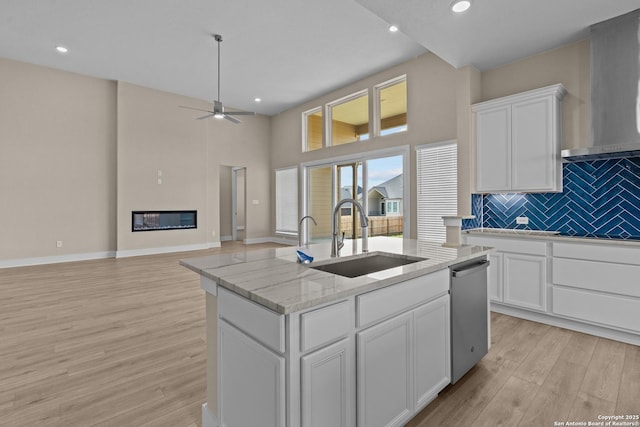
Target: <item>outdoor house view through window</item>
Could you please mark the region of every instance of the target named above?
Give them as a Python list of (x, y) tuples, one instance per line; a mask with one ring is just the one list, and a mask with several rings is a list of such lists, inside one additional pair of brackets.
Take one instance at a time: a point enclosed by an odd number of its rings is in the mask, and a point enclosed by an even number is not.
[[(308, 227), (312, 242), (331, 238), (331, 223), (333, 208), (341, 199), (355, 199), (363, 206), (369, 219), (368, 236), (386, 236), (403, 237), (404, 217), (403, 213), (404, 199), (403, 155), (359, 161), (338, 163), (310, 168), (308, 182), (309, 188), (308, 211), (317, 221), (319, 225)], [(361, 238), (360, 222), (352, 204), (343, 204), (339, 211), (338, 230), (339, 237), (344, 233), (345, 239)]]

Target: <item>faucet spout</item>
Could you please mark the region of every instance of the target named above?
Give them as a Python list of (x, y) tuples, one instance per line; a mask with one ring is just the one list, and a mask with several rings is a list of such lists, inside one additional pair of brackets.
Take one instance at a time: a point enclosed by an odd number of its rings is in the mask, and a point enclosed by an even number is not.
[(343, 242), (338, 242), (338, 232), (339, 226), (338, 221), (340, 209), (341, 206), (348, 203), (352, 203), (354, 207), (358, 210), (360, 217), (360, 221), (362, 232), (362, 248), (363, 252), (368, 252), (367, 228), (368, 226), (368, 219), (364, 213), (364, 208), (359, 202), (351, 198), (343, 199), (337, 203), (333, 210), (332, 223), (332, 234), (331, 257), (339, 257), (339, 252)]

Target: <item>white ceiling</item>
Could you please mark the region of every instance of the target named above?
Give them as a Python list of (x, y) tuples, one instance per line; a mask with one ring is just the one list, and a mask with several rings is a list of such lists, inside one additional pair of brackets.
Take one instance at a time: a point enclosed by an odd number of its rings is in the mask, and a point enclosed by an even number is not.
[[(113, 80), (118, 80), (210, 101), (216, 97), (216, 43), (211, 36), (216, 32), (222, 35), (221, 99), (225, 105), (272, 115), (430, 50), (456, 67), (472, 64), (481, 69), (487, 69), (585, 37), (588, 25), (640, 8), (640, 0), (538, 0), (527, 2), (511, 0), (476, 0), (472, 9), (457, 17), (448, 11), (450, 0), (86, 0), (0, 0), (0, 57), (7, 58)], [(57, 45), (68, 46), (69, 52), (63, 56), (54, 50)], [(391, 21), (402, 30), (393, 34), (386, 31)], [(256, 96), (264, 100), (259, 104), (253, 103)]]

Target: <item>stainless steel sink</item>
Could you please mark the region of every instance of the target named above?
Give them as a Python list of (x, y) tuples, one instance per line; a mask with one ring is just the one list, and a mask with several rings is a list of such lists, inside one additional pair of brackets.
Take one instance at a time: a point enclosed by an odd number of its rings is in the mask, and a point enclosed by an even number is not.
[(325, 264), (312, 266), (311, 268), (351, 278), (373, 273), (425, 260), (428, 258), (423, 258), (383, 252), (374, 252), (366, 255), (344, 258)]

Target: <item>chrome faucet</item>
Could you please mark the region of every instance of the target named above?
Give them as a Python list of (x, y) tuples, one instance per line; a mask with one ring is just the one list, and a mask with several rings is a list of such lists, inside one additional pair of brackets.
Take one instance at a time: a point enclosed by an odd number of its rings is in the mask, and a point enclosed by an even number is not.
[[(317, 222), (316, 221), (312, 216), (308, 215), (306, 215), (301, 218), (299, 222), (298, 233), (299, 239), (298, 246), (301, 247), (303, 246), (302, 227), (303, 221), (306, 219), (311, 219), (316, 226), (317, 226)], [(305, 247), (307, 245), (306, 241), (305, 243)]]
[(339, 251), (344, 245), (344, 233), (342, 240), (338, 241), (338, 232), (339, 226), (338, 221), (340, 209), (341, 206), (347, 203), (352, 203), (354, 207), (358, 209), (360, 215), (360, 219), (362, 232), (362, 252), (368, 252), (368, 245), (367, 234), (368, 220), (364, 213), (364, 209), (360, 203), (354, 199), (348, 198), (338, 202), (334, 208), (332, 219), (332, 234), (331, 257), (339, 257)]

